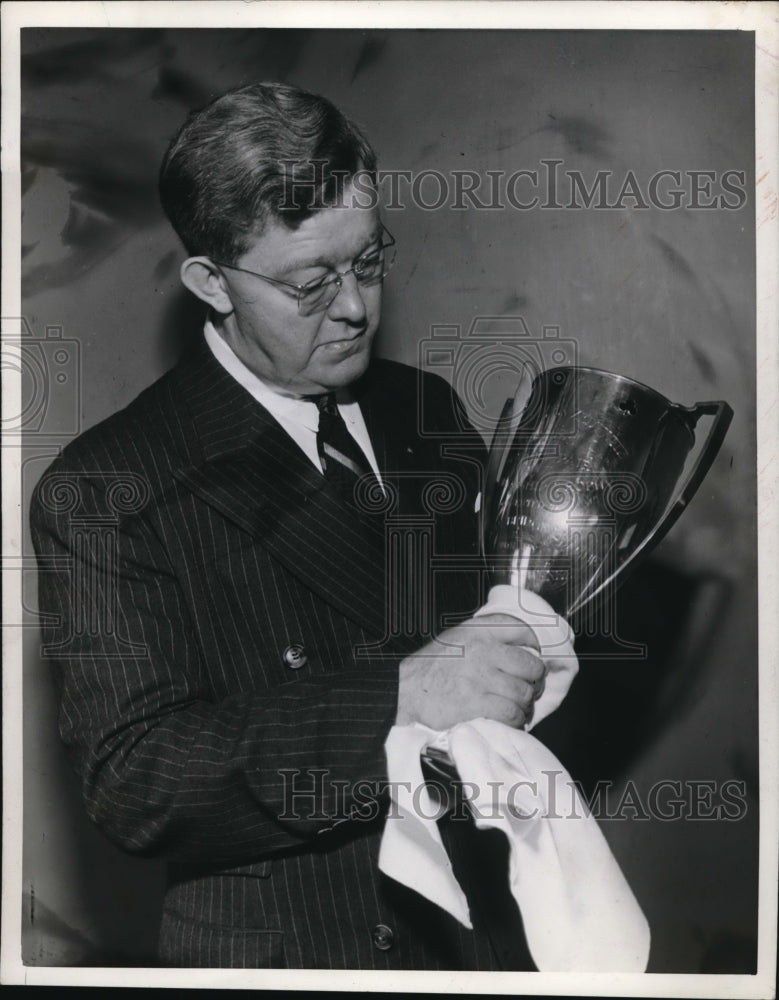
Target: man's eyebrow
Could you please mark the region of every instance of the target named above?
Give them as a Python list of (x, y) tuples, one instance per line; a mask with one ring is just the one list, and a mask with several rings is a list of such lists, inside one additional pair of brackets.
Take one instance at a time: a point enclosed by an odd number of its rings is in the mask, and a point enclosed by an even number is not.
[[(294, 271), (320, 267), (327, 269), (335, 269), (335, 264), (319, 256), (320, 257), (304, 258), (298, 261), (289, 261), (282, 266), (282, 273), (288, 274)], [(357, 260), (368, 252), (371, 248), (373, 244), (380, 242), (383, 234), (383, 228), (379, 223), (374, 233), (366, 242), (363, 248), (355, 254), (352, 260)]]

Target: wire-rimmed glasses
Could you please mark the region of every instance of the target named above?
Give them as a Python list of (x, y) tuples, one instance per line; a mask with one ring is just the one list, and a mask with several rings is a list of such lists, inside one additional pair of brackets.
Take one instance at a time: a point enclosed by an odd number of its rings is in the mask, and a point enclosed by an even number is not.
[(327, 310), (340, 292), (344, 280), (349, 274), (353, 274), (360, 285), (368, 286), (376, 284), (385, 278), (393, 266), (395, 259), (395, 239), (382, 224), (383, 238), (380, 246), (369, 251), (354, 261), (352, 267), (343, 272), (336, 272), (302, 285), (281, 280), (217, 260), (213, 260), (214, 264), (254, 276), (272, 284), (292, 291), (297, 302), (299, 316), (307, 316)]

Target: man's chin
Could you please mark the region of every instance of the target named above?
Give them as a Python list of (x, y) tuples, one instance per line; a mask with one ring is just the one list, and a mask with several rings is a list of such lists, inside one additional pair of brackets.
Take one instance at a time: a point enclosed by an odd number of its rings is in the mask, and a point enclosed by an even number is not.
[(360, 378), (368, 368), (371, 358), (370, 346), (366, 345), (364, 349), (359, 350), (345, 357), (340, 358), (333, 363), (322, 367), (321, 374), (321, 385), (327, 391), (335, 391), (345, 388)]

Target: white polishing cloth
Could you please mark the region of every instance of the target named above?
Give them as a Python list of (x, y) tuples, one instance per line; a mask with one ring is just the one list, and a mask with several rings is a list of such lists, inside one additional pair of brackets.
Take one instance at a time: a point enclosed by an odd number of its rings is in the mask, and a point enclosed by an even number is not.
[(475, 613), (474, 618), (492, 614), (502, 614), (509, 615), (521, 621), (533, 630), (539, 643), (540, 653), (548, 669), (544, 691), (535, 703), (532, 720), (525, 728), (529, 729), (553, 712), (562, 702), (578, 670), (578, 662), (573, 645), (574, 633), (565, 618), (556, 614), (546, 600), (535, 593), (507, 585), (498, 585), (490, 590), (487, 603)]
[[(492, 720), (473, 719), (441, 734), (418, 724), (392, 728), (385, 745), (393, 806), (388, 816), (379, 856), (379, 870), (442, 907), (467, 928), (472, 926), (466, 897), (457, 881), (436, 825), (437, 805), (426, 789), (419, 756), (428, 745), (446, 749), (457, 770), (478, 828), (500, 828), (509, 840), (509, 887), (520, 909), (531, 954), (539, 971), (644, 972), (648, 960), (650, 936), (647, 922), (600, 830), (560, 761), (533, 736)], [(534, 722), (553, 711), (561, 702), (577, 669), (570, 628), (543, 600), (522, 590), (519, 603), (514, 587), (495, 588), (480, 615), (499, 612), (513, 615), (533, 627), (550, 668), (545, 691), (537, 703)]]

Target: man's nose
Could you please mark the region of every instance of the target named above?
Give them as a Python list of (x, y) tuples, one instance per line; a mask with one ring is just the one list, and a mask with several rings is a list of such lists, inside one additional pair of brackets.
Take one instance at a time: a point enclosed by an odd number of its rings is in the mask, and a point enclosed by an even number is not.
[(350, 272), (343, 277), (340, 290), (332, 302), (328, 310), (328, 314), (331, 319), (345, 321), (355, 324), (361, 323), (366, 318), (366, 309), (359, 284), (354, 274)]

